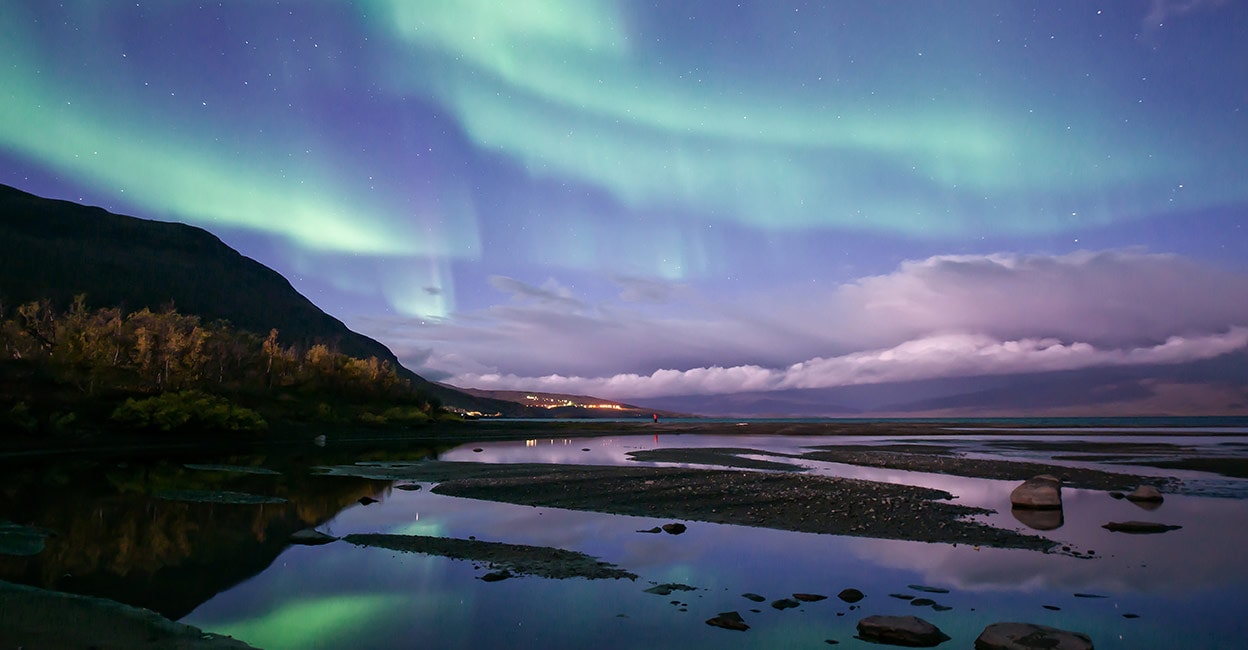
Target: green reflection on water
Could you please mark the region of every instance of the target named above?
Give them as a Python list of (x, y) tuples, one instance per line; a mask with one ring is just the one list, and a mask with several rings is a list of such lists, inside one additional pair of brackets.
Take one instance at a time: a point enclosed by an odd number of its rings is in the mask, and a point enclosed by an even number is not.
[(309, 600), (295, 601), (253, 618), (207, 626), (214, 632), (228, 635), (266, 649), (325, 647), (350, 647), (347, 636), (362, 632), (382, 618), (394, 614), (407, 599), (397, 595), (345, 595)]

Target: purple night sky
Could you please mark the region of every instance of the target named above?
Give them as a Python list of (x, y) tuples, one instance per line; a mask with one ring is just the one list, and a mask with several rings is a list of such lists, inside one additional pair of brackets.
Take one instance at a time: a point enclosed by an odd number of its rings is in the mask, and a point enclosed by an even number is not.
[(151, 2), (11, 0), (0, 5), (0, 183), (140, 217), (194, 223), (284, 275), (318, 306), (394, 349), (406, 366), (428, 378), (466, 387), (573, 392), (627, 400), (898, 385), (890, 400), (913, 399), (903, 387), (975, 380), (979, 388), (1047, 375), (1090, 391), (1115, 388), (1086, 408), (1108, 412), (1248, 413), (1248, 21), (1248, 2), (1156, 0), (939, 3), (567, 0), (442, 0)]

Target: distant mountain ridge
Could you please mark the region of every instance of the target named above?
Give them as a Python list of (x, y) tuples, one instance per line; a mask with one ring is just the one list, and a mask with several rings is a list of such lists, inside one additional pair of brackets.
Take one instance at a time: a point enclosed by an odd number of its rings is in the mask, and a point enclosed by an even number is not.
[(181, 313), (196, 315), (206, 320), (227, 319), (237, 328), (263, 335), (275, 327), (282, 342), (306, 347), (323, 342), (346, 354), (360, 358), (375, 357), (392, 362), (416, 388), (438, 398), (446, 405), (486, 412), (522, 415), (528, 411), (515, 403), (480, 398), (426, 380), (402, 366), (394, 354), (382, 343), (354, 331), (303, 296), (279, 273), (237, 252), (208, 231), (186, 224), (154, 221), (121, 215), (67, 201), (42, 198), (6, 185), (0, 185), (0, 303), (6, 311), (31, 301), (49, 298), (57, 308), (65, 308), (76, 294), (86, 294), (88, 307), (120, 306), (128, 310), (155, 309), (171, 304)]

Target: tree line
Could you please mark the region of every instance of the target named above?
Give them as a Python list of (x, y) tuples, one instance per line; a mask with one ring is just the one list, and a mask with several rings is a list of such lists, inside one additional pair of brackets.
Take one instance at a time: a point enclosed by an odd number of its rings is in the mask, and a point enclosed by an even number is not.
[(415, 414), (434, 415), (440, 409), (437, 401), (415, 390), (389, 360), (353, 358), (320, 343), (304, 348), (283, 344), (276, 328), (262, 336), (235, 328), (227, 321), (203, 322), (199, 317), (178, 313), (172, 306), (154, 311), (147, 308), (127, 313), (119, 307), (87, 308), (85, 296), (79, 295), (66, 310), (58, 310), (47, 300), (25, 303), (8, 314), (0, 305), (0, 362), (25, 366), (89, 399), (129, 397), (131, 401), (177, 394), (201, 394), (254, 404), (280, 399), (296, 403), (312, 402), (310, 419), (352, 418), (369, 423), (386, 423), (386, 416), (343, 405), (383, 405), (395, 417), (394, 407), (403, 407), (408, 419), (419, 419)]

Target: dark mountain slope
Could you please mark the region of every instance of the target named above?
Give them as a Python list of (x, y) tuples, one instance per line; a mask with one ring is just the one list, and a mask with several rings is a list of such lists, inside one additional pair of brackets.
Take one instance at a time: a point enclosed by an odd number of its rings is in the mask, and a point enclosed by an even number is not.
[[(279, 339), (288, 345), (307, 346), (320, 341), (346, 354), (362, 358), (373, 356), (399, 365), (395, 355), (380, 342), (352, 331), (300, 294), (279, 273), (235, 251), (206, 230), (183, 224), (152, 221), (109, 213), (103, 209), (39, 197), (0, 184), (0, 303), (6, 311), (26, 302), (47, 298), (58, 308), (65, 308), (76, 294), (86, 294), (88, 307), (119, 306), (129, 310), (156, 309), (172, 303), (182, 314), (194, 314), (207, 321), (224, 319), (241, 329), (264, 335), (272, 328), (279, 329)], [(516, 412), (517, 405), (474, 397), (429, 382), (405, 369), (400, 370), (417, 388), (440, 399), (444, 404), (485, 411)]]

